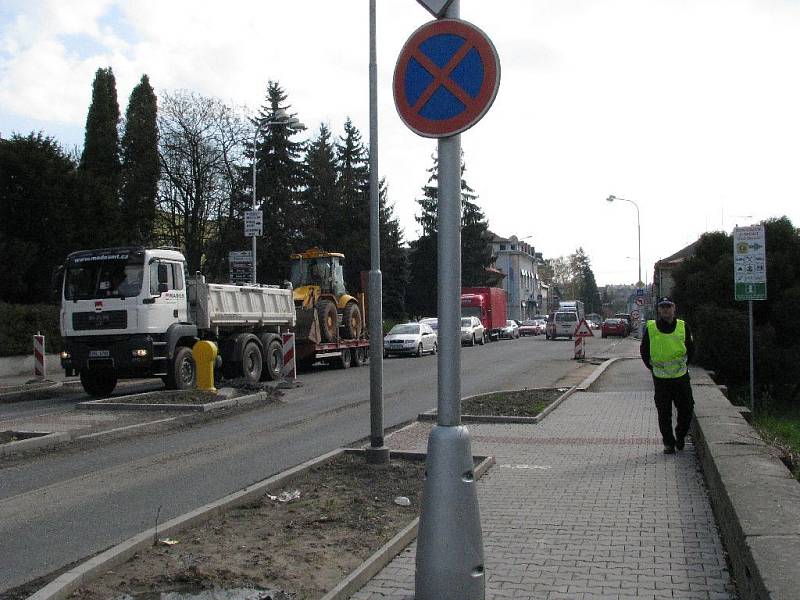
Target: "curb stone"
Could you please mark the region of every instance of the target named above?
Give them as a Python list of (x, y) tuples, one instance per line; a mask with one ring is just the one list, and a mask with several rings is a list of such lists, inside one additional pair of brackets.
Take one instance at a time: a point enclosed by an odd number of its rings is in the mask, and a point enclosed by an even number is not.
[(45, 432), (27, 431), (24, 433), (41, 434), (34, 437), (0, 445), (0, 456), (3, 456), (21, 451), (44, 448), (69, 441), (73, 438), (69, 432)]
[[(76, 407), (91, 410), (148, 411), (201, 412), (206, 412), (236, 406), (244, 406), (268, 399), (267, 392), (258, 392), (256, 393), (230, 398), (202, 404), (170, 404), (111, 402), (104, 400), (95, 400), (77, 403)], [(131, 398), (148, 396), (151, 392), (126, 396), (126, 398)]]
[[(228, 509), (250, 503), (270, 491), (284, 486), (309, 468), (332, 460), (342, 454), (363, 452), (363, 449), (353, 449), (339, 448), (298, 465), (199, 508), (165, 522), (159, 527), (150, 528), (103, 552), (64, 573), (30, 596), (26, 600), (64, 600), (82, 585), (111, 568), (124, 562), (151, 544), (155, 536), (172, 536), (189, 527), (204, 522)], [(321, 600), (345, 600), (385, 566), (416, 537), (418, 517), (324, 596)], [(482, 476), (494, 462), (494, 457), (474, 456), (481, 462), (475, 469), (476, 480)], [(421, 453), (397, 452), (392, 454), (399, 457), (421, 459), (427, 455)]]

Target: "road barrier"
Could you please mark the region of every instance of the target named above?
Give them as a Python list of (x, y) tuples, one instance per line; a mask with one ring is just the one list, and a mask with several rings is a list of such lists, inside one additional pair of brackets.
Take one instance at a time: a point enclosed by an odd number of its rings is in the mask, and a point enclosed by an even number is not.
[(34, 376), (43, 380), (46, 376), (45, 340), (45, 336), (44, 336), (39, 333), (33, 336), (34, 358)]
[(282, 333), (283, 359), (283, 367), (281, 373), (284, 377), (291, 375), (293, 379), (297, 378), (295, 355), (295, 335), (292, 333)]

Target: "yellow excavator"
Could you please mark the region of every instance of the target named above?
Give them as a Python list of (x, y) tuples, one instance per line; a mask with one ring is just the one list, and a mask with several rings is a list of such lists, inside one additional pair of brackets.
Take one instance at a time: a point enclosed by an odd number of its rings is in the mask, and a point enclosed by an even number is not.
[(335, 342), (339, 340), (358, 339), (363, 335), (363, 313), (357, 298), (347, 293), (344, 282), (343, 265), (344, 254), (335, 252), (330, 252), (314, 247), (303, 252), (290, 255), (290, 277), (293, 288), (294, 301), (297, 314), (295, 333), (298, 340), (308, 340), (318, 343)]

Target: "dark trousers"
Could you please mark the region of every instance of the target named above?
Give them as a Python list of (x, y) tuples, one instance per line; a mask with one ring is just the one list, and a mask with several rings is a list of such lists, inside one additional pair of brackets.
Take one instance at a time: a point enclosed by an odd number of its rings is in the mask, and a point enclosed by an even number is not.
[[(682, 377), (670, 379), (665, 379), (653, 377), (655, 392), (654, 398), (658, 416), (658, 422), (664, 445), (674, 447), (676, 439), (683, 440), (689, 429), (693, 413), (694, 404), (689, 376), (688, 373)], [(672, 426), (672, 406), (673, 402), (677, 410), (677, 422), (674, 433)]]

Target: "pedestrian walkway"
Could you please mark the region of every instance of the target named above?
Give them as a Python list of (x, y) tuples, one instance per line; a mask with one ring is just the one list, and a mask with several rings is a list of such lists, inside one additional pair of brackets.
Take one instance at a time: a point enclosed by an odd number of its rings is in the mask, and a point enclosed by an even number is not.
[[(635, 359), (614, 363), (592, 388), (604, 391), (575, 393), (537, 425), (469, 424), (473, 455), (494, 455), (497, 464), (477, 483), (487, 575), (486, 600), (505, 598), (546, 600), (633, 599), (641, 600), (682, 599), (732, 600), (736, 597), (693, 444), (675, 455), (663, 455), (648, 372)], [(413, 599), (415, 544), (400, 554), (352, 598), (359, 600)], [(388, 437), (387, 445), (394, 450), (425, 451), (430, 424), (417, 423)]]

